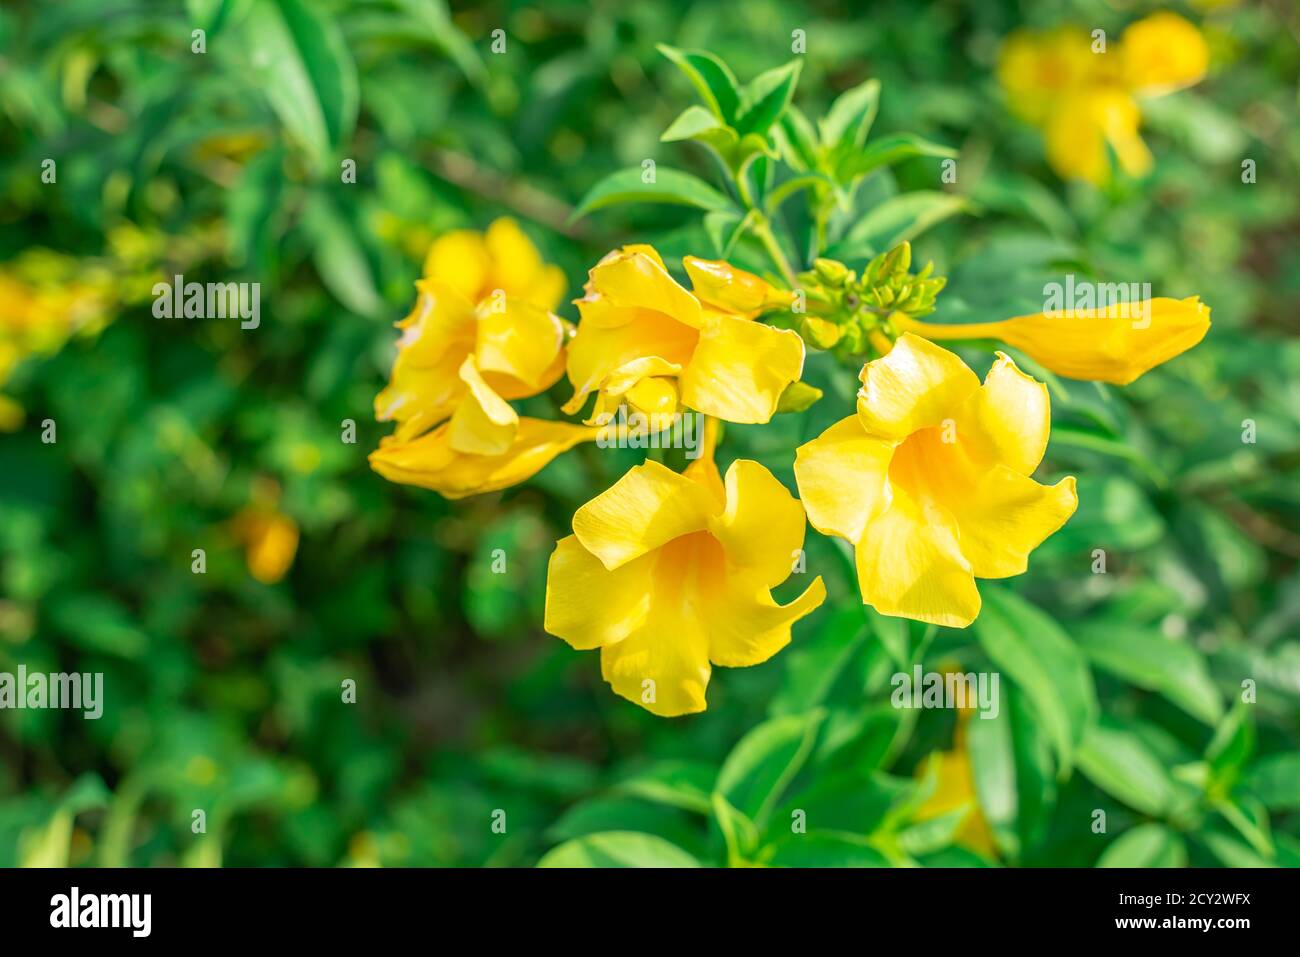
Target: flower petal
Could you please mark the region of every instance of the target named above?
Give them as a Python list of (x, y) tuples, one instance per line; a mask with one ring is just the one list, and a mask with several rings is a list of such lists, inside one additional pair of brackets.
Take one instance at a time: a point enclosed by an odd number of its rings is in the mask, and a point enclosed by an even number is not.
[(1135, 22), (1126, 28), (1120, 39), (1120, 53), (1123, 59), (1125, 79), (1132, 89), (1146, 95), (1160, 95), (1197, 83), (1205, 76), (1209, 61), (1209, 47), (1198, 28), (1178, 15), (1168, 11), (1160, 11)]
[(801, 500), (812, 525), (824, 534), (836, 535), (856, 543), (862, 536), (866, 524), (876, 510), (887, 503), (887, 475), (894, 448), (893, 443), (867, 434), (857, 416), (853, 415), (841, 420), (816, 438), (797, 449), (794, 470)]
[(482, 236), (478, 233), (470, 230), (455, 230), (439, 236), (431, 245), (425, 260), (423, 272), (425, 278), (438, 280), (449, 285), (472, 303), (477, 303), (487, 287), (492, 267), (492, 258)]
[(746, 574), (728, 575), (725, 590), (710, 603), (707, 617), (708, 657), (716, 666), (745, 667), (759, 664), (767, 660), (789, 643), (792, 624), (813, 611), (826, 599), (826, 588), (819, 575), (800, 596), (782, 607), (774, 601), (764, 578)]
[(869, 522), (856, 550), (857, 572), (864, 601), (882, 614), (900, 616), (948, 627), (964, 628), (977, 617), (981, 604), (971, 567), (959, 548), (957, 525), (940, 509), (922, 507), (897, 487), (891, 505)]
[(802, 339), (793, 330), (782, 330), (744, 319), (721, 315), (711, 317), (701, 331), (698, 345), (680, 378), (683, 404), (704, 413), (735, 423), (767, 423), (775, 412), (782, 392), (790, 383), (799, 379), (803, 368), (804, 350)]
[(564, 345), (565, 331), (562, 322), (548, 311), (520, 300), (507, 298), (503, 308), (496, 308), (492, 300), (485, 300), (476, 311), (476, 351), (478, 367), (483, 371), (512, 376), (533, 390), (532, 395), (550, 385), (545, 381)]
[(861, 373), (862, 386), (858, 394), (858, 416), (867, 432), (882, 437), (900, 440), (921, 429), (935, 426), (956, 414), (966, 399), (979, 388), (980, 383), (972, 371), (954, 353), (910, 333), (904, 333), (887, 355), (865, 364)]
[(651, 608), (654, 556), (645, 556), (611, 571), (581, 545), (576, 536), (570, 535), (558, 542), (548, 564), (544, 626), (547, 632), (561, 638), (577, 650), (588, 650), (622, 641), (643, 625)]
[(754, 575), (768, 588), (776, 587), (791, 574), (804, 542), (806, 519), (803, 507), (765, 467), (755, 461), (739, 459), (731, 464), (725, 476), (726, 509), (709, 523), (710, 533), (723, 545), (729, 564)]
[(693, 327), (698, 327), (702, 323), (700, 303), (694, 296), (674, 280), (664, 267), (657, 254), (652, 255), (640, 249), (629, 247), (608, 256), (589, 271), (589, 286), (592, 291), (615, 306), (645, 309), (663, 314)]
[(456, 452), (490, 456), (502, 455), (511, 447), (519, 419), (513, 408), (493, 391), (478, 372), (473, 357), (466, 357), (459, 371), (460, 377), (469, 387), (470, 394), (463, 399), (452, 416), (450, 426), (450, 444)]
[(707, 654), (708, 646), (701, 621), (696, 617), (679, 615), (656, 607), (641, 629), (620, 642), (601, 648), (601, 674), (616, 693), (659, 716), (672, 717), (706, 710), (706, 690), (711, 673)]
[(954, 510), (959, 530), (959, 544), (975, 575), (981, 578), (1003, 578), (1026, 572), (1029, 553), (1060, 528), (1076, 509), (1078, 504), (1075, 479), (1068, 476), (1053, 486), (1045, 486), (1006, 466), (1000, 465), (989, 471)]
[(751, 317), (768, 307), (789, 304), (793, 293), (777, 289), (760, 277), (723, 261), (704, 260), (693, 256), (685, 256), (682, 262), (692, 283), (692, 291), (698, 299), (719, 310)]
[(521, 417), (511, 448), (499, 455), (478, 455), (459, 453), (451, 447), (449, 422), (412, 441), (383, 440), (379, 448), (369, 455), (371, 467), (390, 481), (433, 489), (451, 500), (509, 487), (530, 478), (557, 456), (580, 442), (595, 440), (595, 430), (567, 423)]
[(1046, 386), (1021, 371), (1007, 355), (1000, 352), (982, 386), (967, 401), (966, 407), (958, 418), (957, 431), (960, 440), (987, 462), (1000, 462), (1023, 475), (1030, 475), (1041, 461), (1047, 446), (1050, 430), (1050, 402)]
[(652, 460), (631, 469), (610, 488), (578, 509), (573, 518), (574, 532), (584, 546), (612, 570), (679, 537), (706, 528), (712, 507), (708, 490), (700, 484)]

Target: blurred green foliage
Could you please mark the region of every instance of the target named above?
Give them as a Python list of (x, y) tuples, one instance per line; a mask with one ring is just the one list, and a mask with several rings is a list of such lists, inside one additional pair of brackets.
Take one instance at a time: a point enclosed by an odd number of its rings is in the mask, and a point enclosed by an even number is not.
[[(1010, 119), (991, 76), (1001, 38), (1017, 26), (1073, 22), (1118, 31), (1147, 4), (881, 1), (849, 16), (833, 4), (679, 2), (454, 5), (437, 0), (195, 0), (18, 2), (0, 10), (0, 263), (38, 247), (109, 266), (122, 282), (120, 314), (100, 335), (20, 365), (7, 389), (27, 408), (27, 423), (0, 443), (0, 669), (103, 671), (108, 702), (100, 721), (53, 709), (0, 712), (0, 863), (310, 865), (740, 864), (988, 864), (995, 860), (954, 842), (962, 815), (917, 816), (937, 785), (929, 755), (953, 749), (953, 713), (891, 708), (889, 676), (914, 665), (1002, 672), (1001, 715), (967, 725), (975, 792), (1003, 864), (1300, 864), (1300, 342), (1297, 338), (1298, 19), (1285, 2), (1182, 10), (1206, 30), (1215, 57), (1206, 82), (1147, 108), (1155, 173), (1099, 191), (1053, 178), (1035, 132)], [(715, 674), (705, 715), (662, 721), (608, 693), (591, 661), (540, 630), (547, 556), (577, 507), (637, 461), (638, 452), (574, 451), (522, 487), (457, 503), (380, 480), (364, 460), (382, 432), (370, 413), (430, 238), (513, 214), (579, 292), (583, 271), (615, 244), (651, 241), (668, 257), (720, 254), (725, 232), (681, 206), (616, 206), (570, 222), (573, 207), (606, 174), (650, 159), (709, 178), (709, 159), (697, 144), (659, 140), (695, 94), (657, 44), (714, 50), (745, 80), (790, 60), (792, 30), (807, 34), (794, 101), (811, 117), (868, 77), (882, 82), (874, 137), (906, 133), (960, 150), (958, 183), (941, 191), (933, 154), (866, 174), (840, 226), (852, 264), (905, 238), (948, 279), (935, 320), (994, 319), (1041, 310), (1043, 284), (1065, 274), (1152, 283), (1156, 295), (1203, 297), (1215, 322), (1203, 345), (1126, 389), (1057, 380), (1019, 355), (1016, 361), (1050, 383), (1055, 415), (1046, 473), (1079, 475), (1080, 511), (1013, 582), (981, 585), (987, 607), (972, 630), (946, 631), (864, 613), (837, 544), (810, 534), (808, 572), (825, 575), (832, 598), (768, 665)], [(756, 458), (793, 487), (790, 451), (851, 407), (854, 372), (817, 353), (805, 377), (826, 394), (807, 414), (727, 431), (721, 456)], [(228, 523), (271, 479), (303, 536), (289, 576), (272, 586), (251, 579)], [(261, 282), (263, 324), (153, 318), (143, 289), (178, 272), (190, 279)], [(742, 266), (762, 263), (748, 236), (728, 252)], [(1258, 183), (1241, 183), (1241, 159), (1257, 160)], [(489, 572), (495, 548), (510, 556), (506, 576)], [(193, 549), (206, 550), (206, 574), (191, 573)], [(809, 833), (791, 837), (795, 812), (806, 812)], [(45, 418), (58, 423), (55, 445), (39, 438)], [(206, 834), (192, 833), (193, 809), (206, 810)], [(339, 700), (347, 678), (357, 681), (356, 704)], [(56, 160), (57, 182), (42, 182), (42, 160)], [(989, 354), (960, 350), (981, 374)], [(558, 394), (529, 400), (553, 416)]]

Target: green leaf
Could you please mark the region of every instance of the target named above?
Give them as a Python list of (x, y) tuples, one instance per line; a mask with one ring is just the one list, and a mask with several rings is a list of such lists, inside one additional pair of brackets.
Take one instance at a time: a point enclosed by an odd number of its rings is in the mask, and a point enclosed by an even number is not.
[(1259, 759), (1251, 769), (1247, 777), (1247, 786), (1270, 811), (1288, 811), (1300, 809), (1300, 753), (1273, 754)]
[(302, 225), (313, 246), (313, 261), (323, 283), (347, 308), (360, 315), (375, 316), (384, 311), (385, 305), (375, 287), (370, 264), (352, 228), (324, 193), (316, 195), (304, 210)]
[(731, 156), (739, 142), (738, 134), (723, 123), (713, 114), (701, 106), (691, 105), (677, 118), (661, 136), (660, 140), (664, 142), (672, 142), (684, 140), (697, 140), (713, 147), (724, 159)]
[(693, 175), (669, 168), (659, 167), (655, 171), (654, 182), (643, 182), (643, 170), (639, 168), (621, 170), (607, 176), (590, 189), (577, 206), (569, 221), (575, 220), (595, 210), (621, 203), (644, 202), (684, 205), (706, 210), (738, 211), (737, 207), (725, 196)]
[(973, 625), (977, 639), (988, 656), (1028, 697), (1055, 751), (1063, 775), (1069, 771), (1074, 752), (1096, 719), (1098, 708), (1091, 675), (1082, 654), (1057, 623), (1044, 612), (1007, 590), (994, 587), (985, 587), (983, 609)]
[(999, 845), (1015, 856), (1019, 854), (1016, 826), (1019, 813), (1019, 796), (1011, 710), (1004, 704), (993, 717), (978, 716), (967, 723), (967, 745), (979, 806)]
[(1185, 867), (1187, 863), (1187, 848), (1181, 836), (1164, 825), (1157, 823), (1146, 823), (1130, 829), (1110, 844), (1103, 853), (1096, 866), (1107, 868), (1120, 867), (1165, 868)]
[(810, 832), (804, 834), (792, 834), (772, 845), (770, 856), (765, 862), (770, 866), (808, 868), (843, 868), (886, 867), (891, 866), (889, 860), (863, 838), (845, 834), (829, 834)]
[(1138, 737), (1106, 719), (1089, 730), (1082, 746), (1078, 749), (1077, 758), (1080, 770), (1094, 785), (1128, 806), (1151, 816), (1162, 816), (1170, 810), (1176, 797), (1174, 783), (1158, 759)]
[(711, 764), (703, 762), (673, 761), (662, 761), (619, 782), (612, 788), (616, 792), (683, 809), (707, 814), (710, 807), (710, 797), (716, 777), (716, 772)]
[(794, 381), (784, 389), (778, 401), (776, 413), (796, 413), (804, 411), (809, 408), (819, 400), (823, 394), (822, 390), (803, 381)]
[(683, 50), (662, 44), (656, 46), (659, 52), (678, 66), (696, 88), (712, 113), (728, 125), (734, 125), (740, 101), (740, 93), (735, 77), (723, 61), (708, 51), (696, 50)]
[(819, 124), (822, 145), (832, 150), (844, 147), (851, 148), (861, 148), (877, 115), (881, 85), (878, 79), (870, 79), (838, 96)]
[(728, 756), (721, 767), (716, 784), (716, 792), (761, 828), (767, 815), (780, 799), (786, 788), (804, 764), (813, 746), (818, 728), (826, 712), (816, 709), (805, 714), (780, 717), (763, 722), (745, 735)]
[(699, 861), (680, 847), (654, 835), (630, 831), (609, 831), (585, 836), (560, 845), (545, 854), (536, 866), (543, 868), (692, 868), (700, 866)]
[(1190, 643), (1166, 639), (1155, 631), (1125, 622), (1106, 621), (1080, 625), (1076, 631), (1076, 640), (1088, 659), (1103, 669), (1136, 686), (1159, 693), (1190, 714), (1209, 725), (1215, 725), (1223, 718), (1224, 708), (1222, 699), (1211, 678), (1204, 656)]
[(742, 135), (753, 133), (766, 134), (770, 127), (782, 116), (793, 95), (802, 66), (802, 60), (796, 59), (784, 65), (764, 72), (754, 79), (746, 89), (744, 98), (745, 106), (735, 124), (738, 131)]
[(474, 43), (453, 24), (447, 4), (442, 0), (397, 0), (399, 6), (404, 9), (412, 20), (428, 32), (430, 40), (450, 58), (472, 83), (480, 87), (484, 87), (488, 79), (487, 69)]
[(1220, 794), (1225, 794), (1233, 788), (1243, 768), (1254, 750), (1255, 738), (1254, 727), (1250, 711), (1251, 706), (1239, 701), (1218, 726), (1206, 752), (1206, 759), (1209, 763), (1211, 772), (1210, 788)]
[(841, 157), (835, 168), (836, 177), (842, 182), (847, 183), (876, 169), (920, 156), (953, 158), (959, 155), (957, 150), (925, 139), (912, 134), (894, 134), (881, 138), (859, 151)]
[(323, 173), (330, 167), (333, 151), (350, 137), (356, 121), (359, 102), (359, 90), (356, 66), (335, 20), (300, 0), (256, 0), (242, 27), (256, 84), (263, 92), (286, 130), (312, 157), (318, 173)]
[(817, 134), (804, 113), (794, 103), (790, 103), (778, 123), (771, 131), (772, 138), (779, 146), (781, 155), (792, 168), (800, 172), (812, 169), (818, 165), (819, 149)]
[(969, 210), (967, 201), (958, 195), (936, 191), (916, 191), (899, 195), (883, 201), (861, 217), (849, 232), (827, 255), (840, 259), (867, 258), (907, 240), (913, 239), (934, 225), (958, 213)]

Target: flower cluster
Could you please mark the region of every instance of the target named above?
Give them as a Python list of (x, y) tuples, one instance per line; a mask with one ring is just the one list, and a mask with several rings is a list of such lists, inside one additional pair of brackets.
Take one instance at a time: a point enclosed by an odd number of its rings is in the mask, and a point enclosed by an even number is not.
[[(852, 543), (862, 600), (881, 613), (952, 627), (967, 627), (981, 610), (976, 578), (1004, 578), (1025, 572), (1030, 553), (1069, 518), (1078, 504), (1073, 476), (1045, 486), (1032, 478), (1049, 444), (1048, 390), (1000, 352), (982, 383), (960, 358), (931, 340), (991, 337), (1008, 341), (1059, 374), (1124, 383), (1199, 341), (1208, 326), (1208, 309), (1194, 299), (1143, 302), (1150, 323), (1118, 322), (1104, 310), (955, 327), (921, 322), (944, 284), (927, 266), (913, 275), (906, 243), (874, 258), (859, 275), (835, 260), (818, 259), (796, 289), (785, 289), (725, 262), (683, 257), (689, 288), (678, 282), (654, 247), (632, 244), (609, 253), (590, 270), (575, 326), (554, 314), (560, 280), (514, 223), (500, 219), (483, 236), (459, 231), (437, 240), (427, 258), (414, 309), (404, 320), (390, 381), (375, 401), (376, 417), (397, 426), (370, 457), (374, 469), (391, 480), (432, 488), (450, 499), (495, 490), (523, 481), (569, 447), (609, 434), (615, 412), (636, 413), (641, 429), (662, 430), (688, 411), (706, 417), (703, 453), (680, 474), (654, 460), (635, 467), (581, 508), (549, 561), (545, 629), (580, 650), (601, 650), (602, 673), (617, 694), (666, 717), (702, 711), (712, 666), (741, 667), (764, 662), (790, 641), (792, 625), (820, 605), (827, 593), (820, 577), (784, 606), (771, 591), (803, 568), (804, 523)], [(758, 462), (738, 459), (722, 475), (714, 459), (720, 422), (761, 424), (820, 395), (800, 381), (808, 346), (862, 361), (856, 410), (798, 449), (793, 464), (799, 499)], [(540, 395), (565, 376), (573, 390), (561, 411), (587, 417), (583, 423), (520, 416), (510, 401)]]
[(1059, 176), (1103, 185), (1110, 177), (1109, 145), (1124, 173), (1136, 177), (1148, 172), (1152, 164), (1150, 152), (1138, 132), (1141, 120), (1139, 98), (1161, 96), (1199, 82), (1206, 74), (1209, 59), (1208, 46), (1197, 28), (1177, 14), (1160, 11), (1130, 25), (1117, 41), (1108, 43), (1102, 32), (1066, 27), (1045, 31), (1019, 30), (1006, 39), (996, 71), (1012, 111), (1044, 132), (1047, 160)]

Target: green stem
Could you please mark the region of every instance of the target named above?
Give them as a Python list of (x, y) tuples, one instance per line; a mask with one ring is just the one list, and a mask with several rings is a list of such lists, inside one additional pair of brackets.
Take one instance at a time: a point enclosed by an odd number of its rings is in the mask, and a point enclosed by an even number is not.
[(769, 221), (763, 216), (752, 229), (763, 244), (773, 262), (792, 289), (797, 287), (798, 283), (794, 271), (771, 230)]

